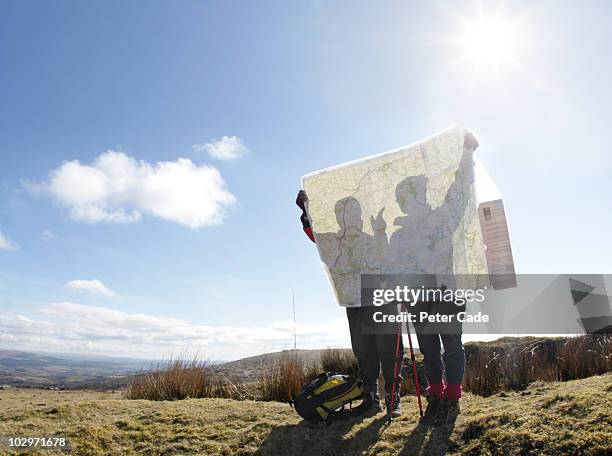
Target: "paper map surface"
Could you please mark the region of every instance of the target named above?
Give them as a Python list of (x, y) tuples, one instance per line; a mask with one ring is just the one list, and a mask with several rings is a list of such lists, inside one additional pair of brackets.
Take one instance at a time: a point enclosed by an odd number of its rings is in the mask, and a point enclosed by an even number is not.
[[(360, 306), (360, 274), (486, 274), (487, 270), (474, 186), (474, 168), (471, 150), (463, 147), (467, 131), (462, 128), (452, 128), (412, 145), (308, 174), (302, 178), (302, 186), (308, 197), (307, 208), (322, 263), (334, 290), (338, 304), (345, 306)], [(477, 284), (462, 284), (469, 287)]]

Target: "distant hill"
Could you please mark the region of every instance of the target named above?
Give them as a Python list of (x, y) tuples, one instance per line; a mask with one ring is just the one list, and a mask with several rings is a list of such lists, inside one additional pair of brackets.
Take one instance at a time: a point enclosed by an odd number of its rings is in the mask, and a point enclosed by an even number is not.
[[(86, 389), (120, 389), (125, 387), (130, 376), (140, 371), (148, 369), (160, 361), (131, 358), (118, 358), (101, 355), (35, 352), (0, 349), (0, 385), (31, 388)], [(261, 366), (269, 366), (278, 360), (285, 353), (294, 351), (290, 350), (263, 354), (227, 362), (212, 361), (208, 363), (214, 366), (216, 371), (244, 381), (255, 380)], [(321, 350), (297, 350), (298, 355), (306, 365), (319, 362)]]
[(256, 367), (261, 363), (267, 363), (275, 361), (286, 353), (295, 353), (306, 363), (319, 361), (321, 350), (319, 349), (304, 350), (306, 349), (299, 349), (295, 350), (285, 350), (277, 352), (273, 352), (244, 358), (237, 360), (226, 362), (219, 366), (229, 367), (250, 368)]
[(148, 360), (125, 358), (117, 358), (93, 355), (37, 353), (21, 351), (0, 349), (0, 385), (6, 385), (24, 387), (63, 388), (87, 388), (106, 389), (119, 388), (124, 385), (128, 376), (136, 372), (149, 367), (152, 362)]
[[(319, 349), (300, 349), (296, 350), (286, 350), (258, 355), (224, 363), (215, 366), (216, 372), (224, 373), (242, 381), (254, 380), (262, 366), (271, 366), (281, 358), (284, 354), (293, 353), (297, 353), (298, 356), (306, 366), (319, 363), (320, 359), (320, 355), (323, 350)], [(351, 349), (344, 349), (349, 353)]]
[[(0, 349), (0, 385), (31, 388), (88, 389), (121, 389), (126, 385), (130, 376), (140, 371), (149, 369), (160, 361), (131, 358), (118, 358), (101, 355), (35, 352)], [(214, 366), (216, 371), (244, 381), (255, 380), (261, 366), (270, 366), (289, 350), (264, 354), (227, 362), (209, 361), (210, 365)], [(319, 362), (321, 350), (297, 350), (298, 355), (306, 365)]]

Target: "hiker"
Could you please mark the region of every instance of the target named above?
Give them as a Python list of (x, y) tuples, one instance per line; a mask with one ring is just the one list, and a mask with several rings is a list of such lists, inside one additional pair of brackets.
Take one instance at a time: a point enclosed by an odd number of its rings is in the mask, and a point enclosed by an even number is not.
[[(427, 201), (428, 178), (424, 175), (407, 177), (398, 184), (396, 190), (396, 201), (405, 215), (396, 219), (394, 225), (401, 227), (391, 235), (389, 250), (392, 263), (396, 263), (404, 271), (415, 275), (422, 285), (430, 287), (437, 280), (453, 282), (453, 246), (452, 237), (458, 226), (465, 211), (467, 202), (462, 187), (473, 183), (473, 153), (479, 145), (472, 133), (467, 133), (464, 140), (463, 153), (452, 183), (441, 206), (433, 209)], [(455, 314), (451, 324), (439, 326), (416, 322), (414, 326), (420, 350), (424, 357), (423, 364), (428, 386), (426, 392), (428, 403), (422, 422), (442, 425), (454, 421), (460, 411), (459, 405), (465, 368), (465, 356), (462, 340), (462, 324), (456, 319), (456, 314), (465, 310), (465, 305), (458, 307), (455, 303), (419, 302), (410, 311), (417, 315), (422, 311), (432, 314)], [(441, 347), (445, 350), (442, 356)]]
[[(394, 418), (402, 415), (399, 391), (395, 395), (395, 400), (391, 401), (395, 359), (396, 337), (393, 330), (381, 332), (380, 324), (374, 322), (373, 315), (375, 311), (391, 314), (396, 314), (396, 305), (388, 305), (379, 307), (347, 307), (346, 310), (350, 333), (352, 350), (358, 362), (364, 388), (372, 400), (372, 406), (371, 411), (378, 413), (382, 411), (378, 390), (378, 379), (381, 369), (385, 383), (385, 402), (388, 410), (392, 401), (394, 406), (390, 413)], [(335, 208), (340, 228), (339, 233), (323, 233), (319, 236), (322, 243), (335, 238), (347, 236), (351, 236), (354, 243), (361, 247), (357, 250), (365, 258), (363, 254), (367, 249), (369, 251), (382, 243), (379, 236), (371, 236), (363, 232), (359, 202), (354, 198), (349, 197), (338, 201)], [(316, 242), (306, 211), (307, 194), (302, 190), (297, 194), (296, 203), (302, 211), (301, 220), (304, 232), (312, 242)], [(371, 222), (375, 232), (384, 233), (386, 226), (379, 230), (382, 217), (382, 210), (376, 219), (372, 218)], [(353, 209), (350, 213), (355, 215), (355, 220), (348, 220), (338, 214), (346, 209), (347, 205), (351, 205)], [(342, 252), (333, 261), (360, 261), (360, 258), (344, 258), (352, 253)], [(386, 235), (382, 244), (386, 244)]]

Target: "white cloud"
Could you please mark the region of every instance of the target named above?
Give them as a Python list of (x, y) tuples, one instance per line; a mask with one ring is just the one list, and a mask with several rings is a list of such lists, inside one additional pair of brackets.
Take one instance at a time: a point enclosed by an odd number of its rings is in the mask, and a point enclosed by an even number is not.
[(240, 138), (236, 136), (223, 136), (221, 139), (213, 142), (202, 145), (200, 144), (196, 144), (192, 146), (195, 151), (205, 151), (213, 158), (221, 160), (233, 160), (239, 158), (247, 153), (249, 150), (244, 144)]
[[(16, 347), (23, 349), (41, 349), (63, 351), (78, 351), (152, 357), (186, 349), (199, 351), (204, 356), (209, 356), (213, 359), (230, 359), (293, 347), (293, 323), (286, 321), (277, 321), (269, 325), (242, 327), (238, 326), (217, 326), (194, 324), (175, 318), (133, 313), (96, 306), (90, 306), (67, 302), (51, 303), (41, 311), (46, 319), (33, 319), (23, 315), (11, 316), (0, 314), (0, 345)], [(299, 348), (320, 348), (330, 346), (347, 346), (349, 339), (345, 318), (319, 325), (296, 325)]]
[(108, 151), (96, 158), (91, 165), (85, 165), (75, 160), (66, 162), (50, 172), (47, 180), (41, 183), (23, 182), (32, 193), (50, 195), (54, 201), (68, 209), (70, 217), (74, 221), (90, 223), (132, 223), (140, 221), (143, 215), (150, 215), (194, 228), (223, 223), (227, 207), (235, 202), (235, 197), (226, 189), (226, 185), (220, 173), (215, 167), (204, 165), (198, 166), (188, 159), (180, 158), (172, 162), (158, 162), (154, 164), (137, 160), (122, 152)]
[(55, 234), (50, 230), (48, 229), (46, 229), (42, 231), (41, 235), (41, 239), (45, 241), (49, 241), (55, 238)]
[(0, 231), (0, 250), (7, 250), (12, 251), (17, 250), (21, 247), (18, 244), (8, 238)]
[(103, 282), (97, 279), (93, 279), (91, 280), (73, 280), (67, 283), (66, 286), (68, 289), (75, 290), (82, 290), (112, 298), (118, 296), (115, 292), (107, 287)]

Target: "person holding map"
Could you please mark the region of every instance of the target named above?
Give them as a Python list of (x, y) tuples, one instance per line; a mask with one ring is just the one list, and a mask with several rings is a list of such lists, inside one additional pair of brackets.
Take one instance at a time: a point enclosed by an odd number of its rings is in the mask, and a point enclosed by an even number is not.
[[(473, 153), (478, 146), (477, 139), (470, 133), (466, 133), (461, 160), (441, 205), (433, 209), (427, 201), (428, 178), (424, 175), (408, 176), (396, 186), (396, 200), (401, 210), (405, 215), (396, 219), (393, 225), (401, 227), (391, 235), (389, 250), (391, 260), (390, 273), (399, 271), (413, 276), (414, 284), (430, 285), (432, 279), (441, 286), (452, 286), (453, 277), (454, 268), (453, 235), (458, 228), (466, 207), (465, 189), (473, 183)], [(462, 394), (462, 385), (465, 367), (465, 356), (461, 336), (461, 325), (455, 318), (452, 323), (433, 327), (417, 320), (414, 324), (420, 351), (424, 357), (424, 369), (428, 384), (428, 405), (423, 420), (435, 424), (445, 424), (454, 419), (459, 412), (459, 400)], [(421, 312), (455, 314), (465, 309), (465, 306), (457, 306), (453, 303), (421, 302), (410, 310), (417, 315)], [(441, 353), (441, 344), (444, 348), (444, 354)]]
[[(333, 269), (349, 263), (364, 272), (379, 272), (382, 265), (375, 260), (381, 256), (376, 254), (387, 248), (386, 224), (383, 219), (381, 210), (376, 218), (372, 217), (370, 222), (375, 235), (370, 235), (364, 232), (360, 204), (355, 197), (345, 197), (336, 202), (334, 209), (339, 228), (338, 232), (326, 233), (318, 233), (315, 239), (306, 211), (307, 197), (305, 191), (299, 191), (296, 202), (302, 211), (301, 220), (304, 231), (311, 240), (326, 246), (321, 251), (327, 253), (321, 258), (328, 269)], [(382, 411), (378, 390), (378, 378), (382, 367), (385, 384), (385, 399), (387, 406), (393, 402), (392, 416), (397, 417), (402, 414), (399, 391), (396, 395), (395, 400), (391, 401), (392, 387), (393, 382), (396, 341), (393, 324), (381, 330), (380, 325), (374, 323), (373, 316), (374, 310), (389, 313), (395, 313), (397, 308), (393, 305), (379, 307), (347, 307), (347, 316), (353, 353), (357, 359), (365, 390), (369, 393), (376, 413)], [(341, 299), (355, 286), (359, 286), (360, 274), (350, 273), (336, 281), (336, 292)]]

